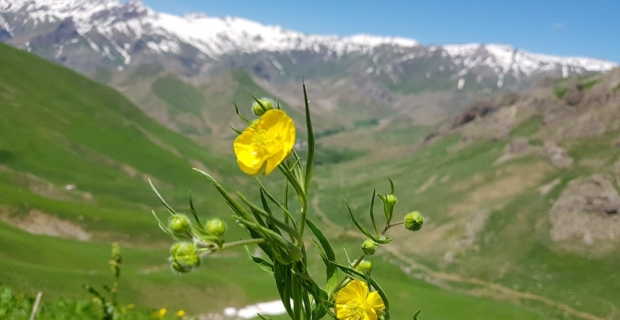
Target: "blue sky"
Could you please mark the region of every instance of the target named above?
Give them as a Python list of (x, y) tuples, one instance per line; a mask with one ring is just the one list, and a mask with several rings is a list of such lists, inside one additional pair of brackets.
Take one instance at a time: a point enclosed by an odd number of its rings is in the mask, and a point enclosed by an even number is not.
[(581, 56), (604, 59), (620, 63), (620, 0), (563, 1), (547, 0), (518, 0), (456, 1), (436, 0), (432, 1), (398, 0), (317, 0), (311, 1), (279, 0), (256, 1), (226, 0), (143, 0), (145, 4), (156, 10), (180, 15), (195, 12), (203, 12), (210, 16), (235, 16), (257, 21), (264, 24), (277, 24), (285, 28), (307, 33), (347, 35), (366, 33), (385, 36), (398, 36), (416, 39), (423, 44), (439, 44), (476, 42), (508, 44), (531, 52), (565, 56)]

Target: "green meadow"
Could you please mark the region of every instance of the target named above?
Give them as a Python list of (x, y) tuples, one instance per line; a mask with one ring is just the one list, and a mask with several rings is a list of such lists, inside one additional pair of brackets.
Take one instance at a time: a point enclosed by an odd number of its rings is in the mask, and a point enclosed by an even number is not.
[[(187, 212), (190, 191), (200, 218), (221, 217), (229, 226), (228, 241), (247, 238), (214, 188), (191, 168), (196, 167), (213, 174), (226, 188), (258, 198), (252, 177), (243, 175), (232, 156), (232, 138), (223, 138), (216, 145), (231, 145), (228, 151), (194, 141), (152, 120), (118, 92), (74, 72), (18, 50), (0, 44), (0, 260), (0, 315), (14, 313), (13, 319), (22, 319), (37, 292), (44, 292), (40, 319), (98, 319), (99, 313), (82, 285), (87, 284), (99, 288), (113, 280), (107, 264), (111, 242), (120, 242), (123, 258), (119, 299), (122, 305), (136, 304), (126, 319), (147, 319), (156, 309), (185, 310), (189, 315), (219, 312), (226, 308), (279, 299), (272, 279), (252, 263), (243, 250), (231, 250), (204, 258), (199, 269), (186, 275), (173, 274), (167, 260), (172, 241), (159, 229), (151, 211), (165, 221), (167, 214), (146, 181), (150, 178), (167, 201), (180, 212)], [(539, 140), (542, 118), (535, 116), (513, 129), (508, 140), (463, 142), (459, 134), (446, 135), (424, 145), (420, 141), (437, 127), (417, 127), (395, 122), (393, 126), (377, 126), (375, 120), (319, 138), (309, 218), (316, 222), (332, 242), (340, 261), (346, 263), (345, 252), (356, 258), (362, 240), (349, 219), (343, 199), (347, 199), (362, 223), (371, 226), (366, 216), (373, 189), (383, 193), (389, 190), (388, 176), (394, 181), (398, 198), (395, 220), (416, 209), (426, 217), (423, 230), (412, 234), (403, 229), (394, 230), (394, 242), (378, 249), (373, 274), (390, 297), (393, 319), (409, 319), (421, 308), (420, 319), (611, 319), (620, 315), (619, 255), (592, 256), (562, 247), (550, 239), (548, 212), (566, 184), (574, 178), (605, 172), (620, 157), (620, 149), (609, 147), (620, 132), (615, 130), (601, 138), (575, 139), (562, 144), (576, 161), (595, 157), (605, 164), (558, 169), (534, 153), (495, 165), (512, 138), (527, 137), (533, 146)], [(173, 78), (161, 78), (151, 85), (159, 98), (179, 112), (198, 112), (201, 105), (215, 115), (235, 112), (229, 101), (249, 91), (258, 96), (270, 94), (238, 70), (230, 75), (239, 84), (232, 96), (211, 98), (208, 87), (197, 88)], [(278, 172), (265, 178), (266, 184), (280, 193), (281, 179)], [(537, 188), (560, 178), (559, 184), (544, 196)], [(318, 254), (310, 263), (312, 273), (322, 271)], [(301, 129), (303, 116), (284, 103)], [(372, 147), (389, 146), (383, 154)], [(353, 146), (361, 140), (370, 148)]]

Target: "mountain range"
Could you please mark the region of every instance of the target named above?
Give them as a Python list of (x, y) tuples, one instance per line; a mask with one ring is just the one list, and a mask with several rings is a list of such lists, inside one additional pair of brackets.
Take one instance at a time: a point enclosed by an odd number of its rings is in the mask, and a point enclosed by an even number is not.
[(380, 37), (364, 34), (345, 37), (330, 35), (312, 35), (235, 17), (210, 17), (203, 14), (190, 14), (183, 16), (155, 12), (140, 1), (121, 2), (117, 0), (15, 0), (0, 2), (0, 39), (20, 48), (28, 50), (87, 74), (94, 72), (98, 66), (121, 69), (127, 66), (156, 61), (164, 61), (167, 68), (183, 75), (204, 76), (235, 66), (249, 67), (255, 75), (270, 79), (304, 72), (337, 62), (340, 67), (335, 70), (322, 70), (315, 73), (321, 76), (329, 76), (337, 72), (357, 76), (369, 75), (372, 79), (391, 87), (411, 90), (414, 82), (451, 80), (455, 88), (514, 88), (527, 86), (532, 80), (544, 75), (559, 76), (611, 70), (616, 64), (608, 61), (576, 57), (558, 57), (532, 53), (501, 44), (459, 44), (425, 46), (412, 39), (393, 37)]

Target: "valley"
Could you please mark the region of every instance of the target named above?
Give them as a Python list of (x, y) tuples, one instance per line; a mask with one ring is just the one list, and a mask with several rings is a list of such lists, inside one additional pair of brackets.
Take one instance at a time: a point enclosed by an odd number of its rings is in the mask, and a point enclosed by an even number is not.
[[(239, 18), (181, 17), (155, 12), (138, 1), (86, 1), (81, 7), (70, 1), (14, 1), (11, 7), (0, 7), (0, 35), (7, 34), (0, 45), (0, 198), (0, 283), (31, 296), (42, 290), (46, 298), (89, 299), (82, 284), (102, 285), (110, 281), (107, 261), (111, 242), (120, 242), (124, 258), (119, 299), (148, 308), (185, 309), (189, 314), (220, 316), (226, 307), (239, 307), (279, 299), (272, 280), (251, 262), (242, 249), (205, 257), (199, 270), (184, 275), (173, 274), (166, 259), (172, 242), (158, 227), (151, 211), (165, 220), (165, 211), (147, 184), (150, 178), (171, 205), (181, 212), (187, 212), (190, 193), (200, 217), (222, 217), (231, 228), (227, 240), (248, 238), (217, 193), (192, 167), (209, 172), (231, 191), (239, 191), (256, 201), (254, 181), (238, 169), (232, 148), (236, 130), (247, 126), (235, 114), (234, 100), (242, 114), (249, 116), (253, 96), (276, 98), (298, 127), (296, 150), (303, 156), (307, 151), (301, 77), (307, 85), (317, 142), (315, 170), (309, 216), (333, 242), (339, 260), (346, 264), (344, 250), (355, 255), (363, 238), (351, 222), (343, 199), (347, 200), (362, 223), (370, 226), (366, 213), (373, 191), (389, 191), (388, 176), (396, 185), (398, 219), (417, 209), (425, 216), (424, 229), (413, 234), (403, 229), (393, 228), (395, 242), (379, 247), (373, 273), (391, 298), (393, 319), (405, 319), (422, 308), (420, 319), (620, 319), (620, 285), (618, 272), (620, 241), (620, 70), (615, 63), (593, 59), (552, 57), (494, 44), (426, 46), (410, 39), (357, 36), (343, 38), (304, 34)], [(262, 179), (268, 188), (282, 192), (281, 177), (274, 174)], [(188, 26), (212, 26), (205, 34), (186, 33)], [(318, 254), (310, 263), (310, 271), (318, 273), (322, 263)]]

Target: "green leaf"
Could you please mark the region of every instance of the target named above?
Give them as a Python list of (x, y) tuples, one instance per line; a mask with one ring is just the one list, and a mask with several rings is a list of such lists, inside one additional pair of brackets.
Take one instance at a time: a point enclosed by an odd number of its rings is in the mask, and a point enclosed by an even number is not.
[(391, 238), (383, 237), (379, 238), (375, 236), (374, 236), (364, 227), (359, 223), (353, 214), (353, 213), (347, 201), (345, 200), (346, 205), (348, 209), (351, 219), (356, 227), (365, 235), (370, 238), (377, 243), (382, 244), (386, 244), (391, 242), (392, 240)]
[(332, 247), (328, 240), (319, 228), (309, 219), (307, 219), (306, 223), (320, 243), (321, 247), (320, 248), (315, 241), (311, 239), (316, 246), (319, 252), (323, 259), (326, 266), (326, 281), (325, 290), (331, 292), (335, 287), (337, 285), (339, 276), (338, 275), (337, 268), (330, 263), (336, 260), (336, 257)]
[(264, 316), (259, 313), (257, 313), (257, 315), (260, 319), (265, 320), (271, 320), (271, 319)]
[(154, 186), (152, 182), (149, 177), (148, 181), (152, 189), (155, 193), (156, 195), (162, 203), (168, 210), (171, 215), (172, 215), (176, 214), (175, 210), (169, 205), (167, 203), (159, 193), (155, 187)]
[(240, 130), (236, 129), (230, 125), (229, 124), (229, 128), (230, 128), (235, 132), (238, 134), (241, 134), (242, 132)]
[[(285, 200), (285, 205), (279, 203), (275, 197), (268, 192), (265, 187), (262, 183), (257, 177), (256, 179), (260, 187), (262, 192), (275, 204), (282, 210), (285, 216), (285, 224), (288, 219), (290, 219), (291, 220), (294, 228), (297, 229), (297, 225), (296, 222), (291, 214), (288, 210), (287, 207), (287, 203), (288, 199), (286, 197)], [(285, 193), (287, 196), (288, 187), (288, 181), (285, 187)]]
[[(267, 244), (265, 243), (259, 243), (258, 245), (272, 261), (275, 261), (275, 259), (272, 248)], [(244, 226), (244, 230), (245, 229), (249, 232), (250, 236), (254, 239), (264, 239), (264, 237), (263, 236), (252, 229)]]
[(390, 180), (392, 179), (388, 177), (389, 182), (390, 184), (391, 194), (394, 194), (395, 190), (395, 188), (392, 180)]
[(277, 109), (281, 109), (280, 106), (280, 97), (278, 96), (277, 95), (276, 104)]
[[(234, 101), (232, 101), (233, 105), (234, 105), (236, 114), (247, 124), (249, 125), (250, 123), (250, 121), (246, 118), (239, 112), (239, 108), (238, 107)], [(236, 131), (238, 130), (232, 129)]]
[(302, 289), (301, 293), (303, 300), (303, 305), (304, 309), (305, 319), (311, 319), (312, 313), (312, 307), (310, 301), (309, 295), (305, 292)]
[(201, 174), (209, 180), (215, 187), (218, 191), (224, 198), (231, 209), (240, 217), (250, 220), (252, 219), (248, 212), (238, 203), (232, 198), (229, 194), (212, 176), (205, 172), (196, 168), (192, 168)]
[(202, 228), (203, 226), (198, 217), (195, 209), (193, 203), (191, 194), (191, 190), (190, 192), (189, 205), (189, 210), (200, 227)]
[(286, 224), (280, 221), (271, 215), (265, 212), (261, 209), (247, 200), (239, 191), (238, 195), (243, 202), (249, 206), (259, 214), (263, 216), (266, 220), (274, 224), (281, 229), (287, 232), (293, 238), (298, 239), (299, 243), (303, 243), (302, 237), (297, 230)]
[(302, 84), (304, 97), (305, 109), (306, 122), (308, 141), (308, 153), (307, 157), (305, 177), (304, 181), (305, 183), (304, 190), (308, 190), (312, 174), (314, 163), (315, 144), (312, 125), (306, 88), (306, 87), (304, 82), (302, 78)]
[(249, 92), (248, 92), (250, 95), (259, 105), (265, 112), (268, 111), (267, 107), (258, 99), (253, 95)]
[(374, 215), (374, 201), (376, 193), (376, 190), (373, 190), (373, 194), (371, 200), (370, 211), (370, 215), (373, 226), (374, 229), (377, 235), (381, 235), (380, 234), (377, 227)]
[(85, 289), (90, 293), (101, 300), (101, 301), (104, 305), (106, 303), (106, 299), (95, 289), (89, 285), (83, 285), (84, 289)]
[(291, 280), (291, 297), (293, 301), (293, 312), (294, 316), (293, 319), (301, 319), (301, 308), (303, 303), (301, 298), (300, 287), (298, 283), (298, 279), (295, 275)]
[(420, 314), (421, 310), (419, 310), (414, 314), (413, 318), (414, 320), (418, 320), (417, 316)]
[(284, 166), (282, 162), (278, 166), (279, 170), (283, 173), (291, 185), (292, 185), (296, 192), (300, 201), (300, 202), (304, 203), (306, 201), (306, 197), (303, 189), (299, 182), (293, 175), (286, 166)]
[[(297, 260), (303, 257), (299, 247), (288, 241), (284, 239), (281, 235), (254, 222), (239, 218), (239, 219), (246, 227), (250, 227), (256, 232), (263, 236), (261, 237), (265, 239), (271, 248), (275, 259), (279, 260), (284, 264), (289, 264), (295, 259)], [(280, 250), (285, 250), (284, 254), (281, 253)]]
[(281, 264), (276, 261), (274, 264), (274, 277), (276, 281), (276, 287), (280, 296), (288, 315), (293, 319), (293, 310), (290, 304), (290, 282), (292, 274), (289, 267)]
[(246, 252), (252, 261), (256, 263), (258, 266), (260, 268), (271, 276), (274, 276), (274, 266), (270, 263), (259, 257), (253, 256), (248, 246), (244, 246)]

